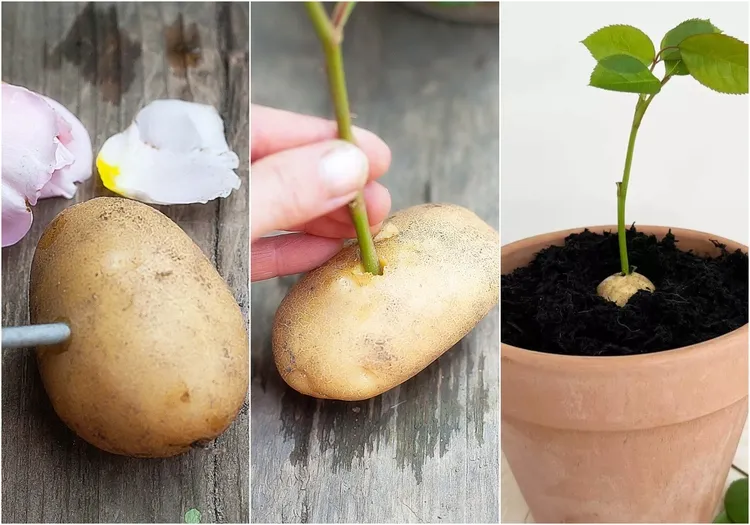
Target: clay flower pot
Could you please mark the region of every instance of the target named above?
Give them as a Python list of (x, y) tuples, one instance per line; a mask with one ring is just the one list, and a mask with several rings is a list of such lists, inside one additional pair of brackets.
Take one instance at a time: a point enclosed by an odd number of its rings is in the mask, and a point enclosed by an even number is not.
[[(502, 448), (536, 523), (584, 522), (710, 523), (717, 509), (748, 413), (748, 325), (734, 331), (700, 344), (656, 353), (618, 357), (579, 357), (541, 353), (502, 344)], [(504, 274), (529, 263), (538, 251), (550, 245), (563, 245), (565, 237), (583, 228), (528, 238), (502, 247), (502, 270)], [(714, 255), (719, 253), (709, 238), (725, 244), (728, 249), (747, 251), (747, 246), (706, 233), (672, 228), (681, 249)], [(639, 230), (662, 238), (669, 228), (640, 225)], [(591, 232), (616, 231), (615, 226), (590, 227)]]

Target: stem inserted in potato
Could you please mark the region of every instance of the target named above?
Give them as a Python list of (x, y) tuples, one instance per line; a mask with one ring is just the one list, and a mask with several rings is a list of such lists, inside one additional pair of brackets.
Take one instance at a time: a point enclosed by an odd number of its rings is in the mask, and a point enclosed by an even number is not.
[[(337, 120), (339, 136), (343, 140), (356, 144), (352, 131), (351, 121), (341, 48), (340, 44), (343, 38), (343, 28), (354, 6), (354, 2), (342, 2), (338, 4), (334, 12), (335, 26), (320, 2), (306, 2), (306, 7), (317, 34), (322, 44), (325, 56), (329, 83)], [(359, 192), (353, 201), (349, 203), (349, 209), (356, 232), (363, 266), (367, 272), (377, 275), (383, 274), (375, 248), (370, 229), (363, 193)]]

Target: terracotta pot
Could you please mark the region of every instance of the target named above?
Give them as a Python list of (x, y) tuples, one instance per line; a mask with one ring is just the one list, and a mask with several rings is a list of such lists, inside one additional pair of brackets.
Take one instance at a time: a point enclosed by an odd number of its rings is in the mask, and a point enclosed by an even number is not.
[[(747, 324), (729, 334), (692, 346), (650, 354), (618, 357), (585, 357), (554, 355), (501, 344), (502, 448), (535, 521), (542, 523), (665, 523), (711, 522), (722, 496), (725, 483), (746, 420), (748, 408), (748, 328)], [(565, 237), (583, 229), (573, 229), (530, 238), (502, 247), (502, 273), (507, 273), (530, 262), (538, 251), (550, 245), (562, 245)], [(710, 238), (747, 253), (747, 246), (706, 233), (672, 228), (681, 249), (714, 255), (718, 253)], [(663, 237), (669, 228), (641, 225), (638, 230)], [(615, 226), (590, 227), (593, 232), (616, 231)]]

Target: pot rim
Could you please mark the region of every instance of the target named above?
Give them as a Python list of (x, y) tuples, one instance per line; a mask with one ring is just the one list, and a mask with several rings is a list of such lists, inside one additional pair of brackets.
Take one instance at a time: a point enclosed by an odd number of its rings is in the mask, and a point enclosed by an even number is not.
[[(502, 359), (510, 359), (521, 364), (547, 368), (562, 366), (592, 370), (615, 366), (621, 369), (638, 368), (645, 366), (658, 366), (677, 358), (690, 359), (704, 351), (706, 346), (731, 340), (748, 337), (748, 323), (723, 335), (692, 345), (644, 354), (621, 356), (581, 356), (554, 354), (518, 347), (501, 342)], [(653, 230), (666, 232), (670, 230), (679, 239), (680, 233), (705, 237), (726, 245), (733, 245), (748, 254), (748, 247), (736, 241), (706, 232), (692, 229), (654, 225), (642, 225), (637, 227), (639, 232), (660, 235)], [(502, 274), (502, 258), (505, 252), (538, 237), (547, 236), (563, 237), (588, 230), (593, 232), (616, 231), (617, 225), (599, 225), (566, 229), (532, 236), (501, 246), (501, 276)]]

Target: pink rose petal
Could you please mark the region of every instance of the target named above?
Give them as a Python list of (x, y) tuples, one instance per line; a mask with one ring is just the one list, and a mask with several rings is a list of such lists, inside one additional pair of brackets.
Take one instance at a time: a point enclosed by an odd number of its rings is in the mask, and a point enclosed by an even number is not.
[(76, 184), (84, 181), (90, 178), (93, 172), (93, 152), (89, 134), (79, 119), (58, 102), (46, 97), (41, 97), (52, 107), (68, 126), (68, 134), (60, 136), (61, 143), (75, 156), (73, 163), (53, 172), (51, 179), (41, 190), (40, 198), (45, 198), (61, 196), (70, 199), (75, 195), (77, 189)]
[(57, 196), (72, 197), (76, 190), (75, 183), (90, 178), (92, 171), (92, 153), (89, 135), (79, 120), (60, 104), (21, 87), (2, 83), (2, 247), (17, 243), (29, 230), (33, 219), (30, 206), (36, 204), (37, 199)]
[(5, 247), (15, 244), (23, 238), (29, 230), (33, 221), (32, 213), (21, 194), (15, 191), (9, 193), (3, 184), (2, 207), (2, 246)]

